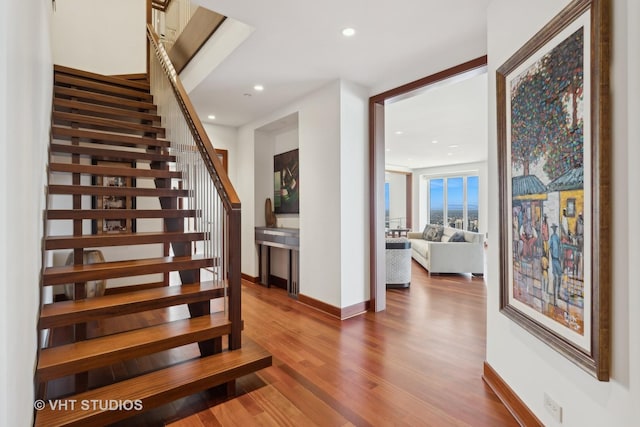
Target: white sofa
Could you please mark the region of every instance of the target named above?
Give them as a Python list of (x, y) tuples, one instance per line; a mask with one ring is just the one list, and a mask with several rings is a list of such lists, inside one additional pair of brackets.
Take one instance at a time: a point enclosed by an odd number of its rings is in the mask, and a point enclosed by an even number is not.
[[(483, 234), (471, 232), (443, 226), (443, 233), (440, 241), (430, 241), (423, 239), (423, 232), (409, 232), (407, 236), (411, 243), (412, 251), (412, 257), (430, 273), (470, 273), (482, 276), (484, 268)], [(457, 232), (462, 232), (464, 236), (464, 242), (450, 242), (449, 239)]]

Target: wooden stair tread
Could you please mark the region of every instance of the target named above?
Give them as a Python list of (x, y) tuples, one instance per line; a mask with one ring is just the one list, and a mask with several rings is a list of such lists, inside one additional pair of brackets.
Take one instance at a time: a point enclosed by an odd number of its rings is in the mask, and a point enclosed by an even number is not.
[(62, 108), (99, 114), (114, 117), (124, 117), (129, 119), (133, 118), (152, 122), (161, 122), (160, 116), (154, 114), (109, 106), (61, 98), (54, 98), (53, 102), (54, 108)]
[(123, 160), (150, 161), (160, 161), (175, 162), (176, 158), (174, 156), (162, 153), (157, 153), (141, 152), (106, 149), (95, 147), (65, 144), (57, 144), (53, 143), (50, 144), (51, 152), (56, 153), (66, 153), (84, 155), (102, 159)]
[(89, 79), (57, 73), (54, 76), (54, 85), (78, 87), (90, 90), (131, 98), (137, 100), (152, 102), (153, 98), (152, 95), (147, 92), (142, 91), (119, 86), (108, 83), (103, 83)]
[(95, 209), (91, 210), (77, 209), (72, 209), (68, 210), (47, 210), (47, 220), (61, 220), (84, 219), (105, 219), (136, 218), (140, 219), (157, 218), (185, 218), (194, 217), (199, 214), (199, 210), (163, 209), (153, 209), (149, 210), (135, 209), (125, 209), (121, 210), (107, 209)]
[(149, 258), (137, 260), (115, 261), (101, 263), (52, 267), (45, 268), (43, 275), (43, 285), (45, 286), (84, 282), (94, 280), (115, 278), (183, 270), (197, 269), (214, 266), (214, 260), (200, 255), (192, 255), (194, 256)]
[(147, 147), (145, 146), (164, 147), (170, 147), (170, 141), (162, 138), (156, 138), (122, 134), (105, 132), (97, 130), (78, 129), (53, 125), (52, 128), (52, 135), (54, 139), (70, 140), (75, 137), (80, 141), (95, 143), (105, 143), (113, 145), (134, 146)]
[(133, 292), (112, 294), (104, 296), (73, 301), (64, 301), (44, 305), (40, 314), (39, 328), (44, 329), (101, 319), (118, 315), (122, 315), (182, 304), (186, 304), (223, 297), (225, 282), (221, 284), (211, 281), (198, 283), (147, 289)]
[(126, 234), (125, 233), (70, 236), (50, 236), (45, 239), (45, 250), (71, 249), (74, 248), (91, 248), (124, 245), (122, 246), (164, 243), (185, 242), (201, 241), (205, 239), (205, 232), (181, 232), (141, 232)]
[(126, 79), (121, 77), (104, 75), (59, 65), (54, 65), (54, 72), (72, 75), (104, 82), (140, 90), (146, 92), (150, 91), (150, 85), (148, 82), (144, 82)]
[[(272, 357), (268, 352), (247, 338), (243, 338), (243, 348), (192, 360), (144, 375), (69, 397), (78, 401), (107, 400), (131, 401), (140, 400), (142, 404), (141, 412), (157, 407), (169, 402), (230, 381), (268, 367), (272, 365)], [(51, 427), (65, 425), (104, 425), (132, 416), (131, 411), (102, 411), (99, 406), (91, 407), (87, 410), (52, 410), (49, 404), (44, 409), (36, 413), (35, 425)]]
[(76, 123), (80, 125), (89, 125), (96, 126), (123, 131), (131, 132), (135, 131), (155, 134), (159, 136), (164, 137), (165, 132), (164, 128), (151, 125), (131, 122), (122, 120), (99, 117), (70, 112), (53, 111), (52, 116), (55, 124), (65, 124)]
[(128, 107), (129, 108), (142, 109), (151, 112), (157, 112), (157, 107), (152, 102), (124, 99), (119, 97), (90, 91), (77, 88), (73, 88), (54, 86), (54, 97), (67, 97), (89, 101), (102, 103), (120, 108)]
[(231, 327), (231, 322), (220, 313), (178, 320), (144, 328), (132, 330), (42, 350), (39, 357), (37, 373), (39, 381), (48, 381), (75, 373), (110, 365), (123, 360), (127, 360), (184, 345), (216, 338), (230, 333)]
[(78, 173), (97, 176), (127, 176), (141, 178), (166, 178), (181, 179), (182, 175), (180, 171), (174, 171), (155, 169), (123, 168), (98, 165), (77, 164), (69, 163), (49, 163), (49, 170), (52, 172)]
[(72, 185), (50, 185), (48, 188), (50, 194), (82, 195), (111, 196), (153, 197), (185, 197), (189, 194), (188, 190), (169, 189), (159, 188), (120, 187), (109, 187), (93, 185), (88, 186)]

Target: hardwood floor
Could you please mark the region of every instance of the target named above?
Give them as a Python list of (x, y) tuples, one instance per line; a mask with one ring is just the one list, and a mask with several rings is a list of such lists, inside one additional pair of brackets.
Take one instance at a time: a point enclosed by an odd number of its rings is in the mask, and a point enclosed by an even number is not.
[(273, 366), (237, 380), (237, 398), (226, 400), (211, 391), (188, 397), (117, 425), (169, 425), (174, 427), (209, 426), (347, 426), (518, 426), (516, 422), (481, 378), (485, 353), (485, 287), (482, 278), (460, 275), (430, 276), (414, 261), (411, 288), (387, 291), (387, 311), (378, 313), (368, 313), (342, 322), (287, 297), (285, 290), (243, 282), (243, 304), (244, 334), (273, 353)]

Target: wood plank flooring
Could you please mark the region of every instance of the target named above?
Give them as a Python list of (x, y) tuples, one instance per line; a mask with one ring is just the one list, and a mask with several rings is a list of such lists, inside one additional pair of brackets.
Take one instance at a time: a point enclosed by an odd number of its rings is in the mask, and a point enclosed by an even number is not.
[(273, 366), (237, 381), (237, 398), (227, 400), (211, 391), (180, 400), (117, 425), (169, 425), (173, 427), (240, 426), (518, 426), (515, 420), (481, 379), (485, 350), (485, 286), (482, 278), (460, 275), (430, 276), (414, 261), (411, 288), (387, 291), (387, 311), (379, 313), (369, 313), (342, 322), (288, 298), (285, 290), (243, 282), (243, 318), (245, 322), (245, 334), (273, 354)]

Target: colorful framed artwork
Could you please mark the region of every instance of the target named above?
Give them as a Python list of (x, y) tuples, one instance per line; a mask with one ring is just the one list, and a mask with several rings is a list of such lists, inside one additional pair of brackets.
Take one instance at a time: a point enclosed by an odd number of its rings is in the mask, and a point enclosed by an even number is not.
[(600, 380), (607, 381), (609, 376), (610, 203), (610, 180), (609, 35), (609, 0), (577, 0), (571, 3), (497, 70), (498, 144), (500, 199), (500, 262), (501, 312)]
[[(108, 217), (110, 218), (100, 218), (92, 221), (92, 234), (114, 234), (133, 233), (136, 229), (136, 219), (128, 217), (116, 218)], [(92, 200), (92, 206), (94, 209), (107, 210), (128, 210), (136, 208), (136, 198), (131, 196), (126, 196), (114, 194), (95, 195)], [(115, 173), (103, 176), (99, 175), (93, 177), (93, 185), (112, 188), (129, 187), (135, 187), (135, 179), (127, 174), (119, 175)], [(107, 167), (113, 170), (113, 168), (136, 168), (135, 162), (99, 161), (93, 161), (95, 165)]]

